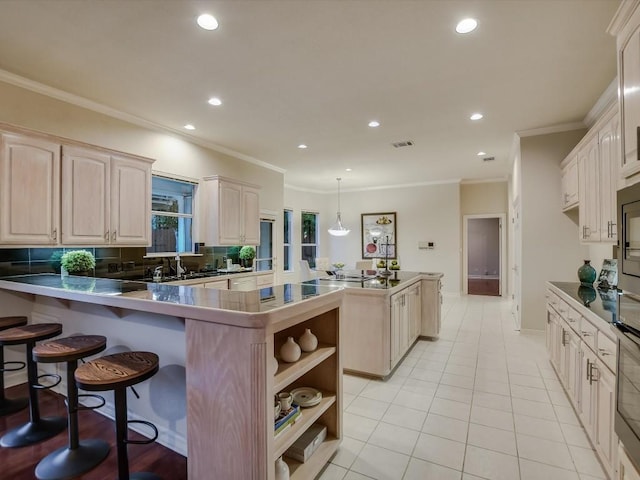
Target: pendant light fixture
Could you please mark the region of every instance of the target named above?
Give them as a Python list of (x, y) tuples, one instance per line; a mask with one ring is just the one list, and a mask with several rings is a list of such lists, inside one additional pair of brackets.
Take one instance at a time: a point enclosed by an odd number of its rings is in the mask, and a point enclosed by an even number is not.
[(335, 223), (328, 229), (328, 233), (333, 236), (346, 236), (350, 231), (348, 228), (344, 227), (341, 221), (340, 202), (340, 184), (341, 178), (339, 177), (337, 178), (338, 184), (338, 205), (337, 218)]

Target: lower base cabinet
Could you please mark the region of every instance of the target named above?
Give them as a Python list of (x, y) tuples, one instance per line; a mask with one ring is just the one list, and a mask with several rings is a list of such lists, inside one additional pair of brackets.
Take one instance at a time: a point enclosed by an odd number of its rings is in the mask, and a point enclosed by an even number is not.
[(618, 457), (617, 480), (640, 480), (640, 469), (636, 467), (634, 463), (630, 459), (627, 454), (621, 442), (618, 447)]

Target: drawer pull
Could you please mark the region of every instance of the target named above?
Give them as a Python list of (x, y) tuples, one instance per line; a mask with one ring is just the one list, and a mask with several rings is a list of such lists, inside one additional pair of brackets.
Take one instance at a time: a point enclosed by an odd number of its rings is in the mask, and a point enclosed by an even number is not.
[(604, 349), (600, 348), (599, 351), (600, 355), (604, 356), (611, 355), (611, 353)]
[(583, 331), (581, 332), (584, 337), (592, 336), (593, 334), (591, 332), (585, 331)]

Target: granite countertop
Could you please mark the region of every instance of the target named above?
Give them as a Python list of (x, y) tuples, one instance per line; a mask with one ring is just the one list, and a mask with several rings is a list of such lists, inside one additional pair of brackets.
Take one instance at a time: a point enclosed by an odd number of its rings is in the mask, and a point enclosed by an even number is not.
[(438, 279), (444, 275), (440, 273), (397, 271), (392, 271), (392, 276), (386, 277), (371, 275), (362, 275), (361, 271), (346, 271), (341, 278), (334, 276), (325, 276), (303, 282), (303, 285), (342, 287), (349, 289), (383, 290), (400, 289), (422, 278), (429, 278)]
[(62, 277), (56, 274), (36, 274), (0, 278), (0, 289), (46, 296), (65, 300), (80, 301), (108, 306), (232, 324), (254, 327), (264, 326), (265, 323), (281, 317), (277, 310), (294, 306), (300, 309), (311, 308), (310, 302), (317, 298), (319, 302), (336, 300), (331, 295), (337, 295), (340, 302), (342, 287), (327, 285), (286, 284), (250, 291), (239, 291), (221, 290), (187, 286), (75, 276)]
[(601, 290), (596, 288), (583, 286), (577, 282), (557, 282), (553, 281), (549, 283), (580, 304), (591, 311), (607, 323), (612, 323), (616, 320), (617, 298), (619, 291), (615, 289)]

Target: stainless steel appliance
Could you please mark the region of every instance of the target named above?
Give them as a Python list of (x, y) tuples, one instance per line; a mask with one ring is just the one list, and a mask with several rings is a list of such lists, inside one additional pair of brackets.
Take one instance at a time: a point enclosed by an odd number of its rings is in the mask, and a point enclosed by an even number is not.
[(635, 292), (640, 295), (640, 183), (625, 188), (618, 191), (617, 198), (617, 214), (619, 246), (618, 251), (618, 285), (621, 289), (632, 292)]

